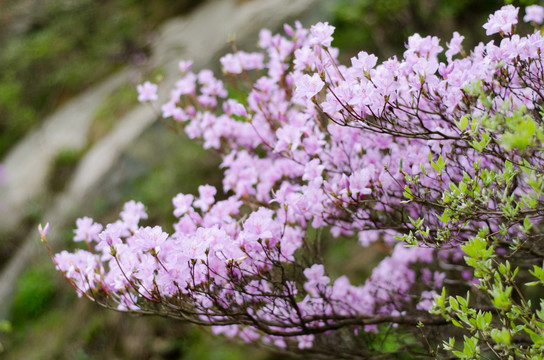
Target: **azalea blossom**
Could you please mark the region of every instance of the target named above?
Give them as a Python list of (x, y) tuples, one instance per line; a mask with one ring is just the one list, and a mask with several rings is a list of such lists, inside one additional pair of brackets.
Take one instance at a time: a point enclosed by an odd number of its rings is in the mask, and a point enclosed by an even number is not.
[(544, 17), (544, 7), (537, 5), (532, 5), (525, 8), (526, 13), (523, 19), (524, 22), (528, 22), (532, 21), (536, 23), (537, 24), (542, 24)]
[(138, 101), (141, 102), (154, 101), (158, 99), (157, 90), (158, 90), (158, 86), (148, 81), (144, 82), (144, 83), (137, 86), (138, 96)]
[(511, 34), (513, 26), (517, 24), (518, 20), (518, 14), (519, 8), (515, 7), (512, 5), (506, 5), (499, 10), (489, 16), (488, 21), (483, 26), (486, 31), (486, 35), (490, 35), (501, 32), (506, 35)]

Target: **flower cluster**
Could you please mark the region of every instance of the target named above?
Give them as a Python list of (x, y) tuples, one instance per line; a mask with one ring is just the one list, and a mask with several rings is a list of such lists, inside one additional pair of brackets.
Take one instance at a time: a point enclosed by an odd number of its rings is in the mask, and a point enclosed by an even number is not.
[[(161, 107), (162, 118), (179, 123), (189, 137), (222, 154), (224, 200), (216, 200), (217, 188), (207, 185), (199, 187), (198, 195), (178, 194), (173, 200), (175, 221), (173, 234), (139, 223), (148, 217), (141, 203), (127, 202), (119, 220), (104, 227), (89, 218), (78, 219), (74, 240), (87, 242), (88, 249), (54, 255), (55, 263), (81, 295), (115, 309), (159, 314), (213, 326), (213, 332), (302, 351), (325, 351), (331, 338), (364, 356), (366, 350), (356, 342), (371, 338), (382, 326), (395, 327), (401, 324), (444, 324), (444, 319), (428, 315), (434, 296), (447, 281), (469, 289), (474, 285), (470, 268), (463, 263), (461, 246), (483, 227), (517, 236), (518, 215), (509, 218), (500, 212), (505, 201), (520, 201), (531, 194), (531, 183), (519, 180), (516, 188), (504, 189), (488, 182), (489, 197), (480, 202), (474, 194), (454, 202), (456, 185), (482, 176), (482, 171), (501, 171), (506, 158), (530, 168), (541, 168), (543, 160), (516, 139), (509, 139), (509, 120), (520, 109), (529, 109), (541, 124), (537, 109), (544, 99), (543, 38), (539, 31), (523, 37), (513, 33), (519, 9), (507, 5), (491, 16), (484, 26), (488, 35), (498, 33), (505, 37), (498, 43), (478, 44), (468, 56), (461, 56), (463, 36), (455, 32), (445, 51), (438, 38), (416, 34), (408, 39), (405, 54), (378, 63), (376, 56), (362, 51), (347, 66), (337, 63), (338, 51), (331, 47), (333, 27), (323, 22), (306, 29), (299, 24), (285, 26), (286, 37), (261, 30), (259, 44), (263, 51), (256, 53), (237, 51), (220, 59), (226, 76), (243, 95), (230, 99), (224, 83), (208, 70), (192, 73), (190, 62), (180, 62), (181, 77), (171, 91), (169, 101)], [(384, 256), (367, 279), (332, 278), (320, 254), (323, 230), (349, 241), (356, 236), (362, 247), (379, 249)], [(156, 85), (146, 83), (138, 87), (140, 101), (156, 100)], [(528, 7), (525, 21), (542, 22), (542, 7)], [(532, 222), (537, 222), (541, 213), (533, 212)]]

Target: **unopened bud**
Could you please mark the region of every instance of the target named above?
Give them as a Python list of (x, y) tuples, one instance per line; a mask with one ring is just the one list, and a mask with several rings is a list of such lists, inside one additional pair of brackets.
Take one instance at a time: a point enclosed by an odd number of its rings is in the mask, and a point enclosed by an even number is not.
[(46, 235), (48, 234), (49, 230), (49, 223), (45, 223), (47, 224), (42, 228), (42, 226), (40, 223), (38, 226), (38, 230), (41, 236), (41, 238), (42, 242), (46, 242)]
[(236, 33), (232, 32), (228, 34), (228, 42), (230, 43), (234, 43), (236, 38), (235, 34)]

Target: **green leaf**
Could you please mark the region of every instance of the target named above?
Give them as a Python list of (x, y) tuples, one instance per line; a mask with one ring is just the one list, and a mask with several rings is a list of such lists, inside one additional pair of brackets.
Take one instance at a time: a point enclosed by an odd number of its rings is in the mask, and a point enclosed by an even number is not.
[(451, 319), (452, 324), (457, 327), (462, 328), (463, 328), (463, 325), (456, 320), (455, 319)]
[(405, 191), (404, 191), (403, 195), (411, 201), (414, 199), (413, 193), (412, 192), (410, 188), (409, 188), (407, 184), (405, 187)]
[(446, 163), (441, 154), (436, 162), (431, 161), (431, 165), (433, 169), (439, 173), (443, 172), (442, 171), (445, 167)]
[(450, 217), (448, 209), (445, 209), (442, 215), (442, 216), (437, 215), (439, 214), (435, 214), (435, 215), (442, 223), (447, 224), (450, 219)]
[(544, 336), (541, 332), (541, 334), (539, 334), (532, 330), (528, 328), (524, 328), (524, 331), (528, 333), (530, 335), (531, 339), (536, 346), (540, 347), (544, 345)]
[(468, 125), (468, 115), (463, 115), (465, 116), (462, 116), (457, 124), (457, 126), (461, 132), (465, 131)]
[(540, 282), (544, 283), (544, 265), (543, 263), (543, 267), (541, 267), (534, 265), (533, 270), (529, 270), (531, 274), (535, 277), (540, 280)]
[(527, 232), (531, 229), (533, 225), (532, 225), (528, 216), (527, 215), (524, 219), (523, 226), (525, 231)]
[(489, 135), (487, 133), (483, 132), (481, 135), (481, 140), (477, 142), (475, 141), (470, 142), (470, 145), (475, 149), (481, 152), (489, 143), (490, 139)]
[(510, 332), (507, 328), (503, 328), (501, 329), (492, 329), (490, 333), (491, 336), (494, 341), (499, 344), (506, 345), (508, 345), (507, 346), (511, 344), (511, 337)]
[(458, 302), (454, 297), (450, 296), (449, 299), (450, 307), (455, 311), (459, 311), (459, 306)]

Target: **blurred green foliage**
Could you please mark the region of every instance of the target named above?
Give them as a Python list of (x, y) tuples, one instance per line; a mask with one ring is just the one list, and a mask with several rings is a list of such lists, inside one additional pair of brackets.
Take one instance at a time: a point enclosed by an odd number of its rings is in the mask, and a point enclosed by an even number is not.
[[(160, 0), (152, 1), (130, 0), (77, 0), (48, 0), (39, 2), (24, 0), (10, 0), (0, 3), (0, 104), (0, 158), (28, 131), (57, 106), (123, 65), (129, 62), (141, 61), (147, 53), (150, 35), (156, 26), (167, 18), (182, 13), (202, 0)], [(19, 9), (28, 7), (22, 19)]]
[(10, 312), (10, 319), (14, 327), (21, 328), (30, 321), (35, 320), (45, 312), (54, 301), (56, 290), (55, 279), (51, 268), (42, 266), (37, 266), (29, 269), (19, 278), (13, 299)]
[[(6, 320), (0, 320), (0, 335), (3, 333), (9, 333), (12, 331), (12, 327), (10, 322)], [(3, 341), (0, 341), (0, 354), (4, 352), (4, 346), (2, 342)]]

